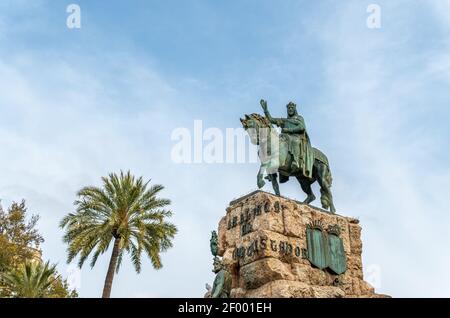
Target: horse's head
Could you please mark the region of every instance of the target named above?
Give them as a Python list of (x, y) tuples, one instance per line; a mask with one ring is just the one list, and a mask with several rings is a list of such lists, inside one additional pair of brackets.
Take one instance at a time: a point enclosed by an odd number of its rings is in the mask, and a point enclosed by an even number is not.
[(255, 113), (249, 115), (245, 115), (244, 119), (240, 118), (243, 128), (246, 130), (250, 137), (251, 142), (256, 145), (260, 145), (261, 139), (266, 140), (272, 126), (271, 125), (267, 118)]

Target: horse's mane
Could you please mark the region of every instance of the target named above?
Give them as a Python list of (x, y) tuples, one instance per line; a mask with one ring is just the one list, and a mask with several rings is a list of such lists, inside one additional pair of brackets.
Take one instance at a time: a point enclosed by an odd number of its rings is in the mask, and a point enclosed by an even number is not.
[(251, 113), (253, 114), (249, 115), (250, 118), (257, 122), (260, 127), (267, 127), (271, 128), (272, 126), (270, 122), (265, 116), (260, 116), (262, 115), (255, 113)]

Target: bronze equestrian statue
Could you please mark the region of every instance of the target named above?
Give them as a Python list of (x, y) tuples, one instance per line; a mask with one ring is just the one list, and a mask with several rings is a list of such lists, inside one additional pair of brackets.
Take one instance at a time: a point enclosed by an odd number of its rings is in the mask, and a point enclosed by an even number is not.
[[(310, 204), (315, 198), (310, 185), (317, 180), (321, 188), (321, 203), (323, 208), (335, 213), (335, 209), (331, 192), (332, 176), (327, 157), (319, 150), (311, 146), (303, 117), (297, 113), (296, 104), (290, 102), (287, 106), (287, 118), (273, 118), (270, 114), (265, 100), (260, 101), (265, 117), (258, 114), (245, 115), (245, 118), (240, 121), (249, 135), (252, 143), (258, 146), (258, 153), (261, 163), (257, 178), (257, 184), (260, 189), (264, 186), (264, 175), (267, 174), (266, 179), (270, 181), (276, 194), (280, 196), (278, 176), (281, 184), (287, 182), (290, 177), (295, 177), (299, 182), (302, 189), (308, 196), (303, 203)], [(272, 125), (272, 124), (282, 128), (280, 135)]]

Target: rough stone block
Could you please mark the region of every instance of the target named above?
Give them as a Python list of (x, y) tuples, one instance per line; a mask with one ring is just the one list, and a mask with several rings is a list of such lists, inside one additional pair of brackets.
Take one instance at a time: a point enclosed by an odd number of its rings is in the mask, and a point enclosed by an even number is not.
[[(363, 280), (361, 228), (357, 219), (336, 214), (331, 214), (324, 210), (300, 203), (300, 202), (261, 191), (257, 191), (231, 202), (226, 214), (219, 222), (218, 235), (219, 253), (232, 276), (232, 286), (231, 297), (371, 297), (385, 297), (385, 295), (376, 295), (372, 286)], [(330, 242), (330, 235), (336, 235), (341, 238), (347, 271), (337, 276), (331, 262), (323, 269), (317, 268), (308, 258), (308, 248), (306, 233), (309, 226), (318, 227), (326, 238), (324, 242)]]
[(254, 289), (259, 287), (265, 284), (275, 280), (295, 280), (294, 276), (289, 265), (275, 258), (265, 258), (253, 262), (244, 266), (240, 270), (240, 274), (242, 278), (243, 287), (246, 289)]

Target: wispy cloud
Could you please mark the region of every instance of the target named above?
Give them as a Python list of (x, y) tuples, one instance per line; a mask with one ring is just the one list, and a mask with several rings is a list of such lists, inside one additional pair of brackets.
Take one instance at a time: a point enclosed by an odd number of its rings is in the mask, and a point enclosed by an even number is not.
[[(277, 4), (263, 6), (272, 15), (246, 23), (245, 36), (237, 37), (235, 26), (255, 12), (244, 6), (238, 18), (224, 17), (219, 9), (207, 8), (228, 23), (214, 24), (215, 32), (203, 32), (199, 39), (190, 29), (189, 40), (203, 48), (184, 42), (188, 49), (174, 53), (169, 40), (189, 31), (187, 23), (177, 27), (177, 33), (158, 34), (162, 42), (147, 46), (153, 28), (138, 41), (122, 40), (129, 34), (135, 36), (145, 31), (123, 24), (124, 34), (115, 33), (93, 17), (94, 5), (81, 7), (91, 19), (88, 27), (75, 34), (49, 28), (49, 1), (28, 8), (29, 1), (2, 1), (0, 9), (0, 107), (0, 197), (5, 202), (27, 198), (31, 212), (41, 213), (40, 228), (46, 238), (44, 256), (59, 264), (64, 274), (65, 253), (57, 223), (65, 213), (71, 211), (75, 193), (82, 186), (99, 183), (101, 175), (120, 169), (129, 169), (167, 187), (163, 195), (173, 200), (174, 220), (180, 230), (173, 249), (163, 255), (164, 269), (155, 273), (148, 264), (139, 277), (127, 262), (114, 282), (113, 295), (198, 296), (204, 295), (204, 284), (213, 280), (208, 240), (230, 200), (254, 188), (257, 165), (177, 165), (170, 162), (171, 130), (181, 126), (190, 128), (194, 119), (204, 119), (204, 126), (238, 127), (241, 114), (259, 111), (258, 100), (265, 96), (276, 114), (284, 113), (283, 103), (296, 98), (305, 117), (313, 143), (329, 155), (333, 171), (336, 206), (340, 213), (360, 217), (363, 231), (365, 265), (380, 264), (382, 277), (379, 291), (398, 296), (450, 296), (450, 283), (444, 274), (450, 258), (445, 251), (450, 239), (443, 234), (450, 219), (446, 202), (450, 181), (448, 142), (449, 59), (447, 41), (449, 30), (443, 2), (380, 1), (382, 12), (382, 29), (372, 31), (366, 27), (368, 1), (351, 1), (345, 4), (328, 2), (315, 5), (289, 1), (277, 12)], [(81, 296), (99, 296), (108, 261), (106, 254), (93, 270), (83, 269), (81, 277)], [(282, 186), (283, 194), (302, 199), (298, 185), (293, 182)], [(190, 52), (204, 51), (214, 52), (214, 58), (199, 61)], [(422, 13), (435, 18), (423, 28), (416, 27)], [(12, 16), (31, 19), (34, 23), (11, 24)], [(24, 36), (37, 38), (32, 42), (24, 41)], [(189, 63), (201, 69), (197, 72), (188, 67)], [(114, 50), (107, 45), (114, 37)], [(49, 46), (40, 45), (40, 39), (48, 42)], [(46, 29), (52, 36), (41, 36)], [(63, 9), (60, 24), (64, 28)]]
[[(63, 215), (71, 211), (76, 191), (84, 185), (99, 184), (100, 177), (112, 171), (131, 169), (136, 173), (163, 184), (169, 189), (164, 194), (172, 199), (185, 193), (176, 193), (177, 178), (168, 179), (164, 176), (170, 168), (170, 131), (178, 125), (184, 110), (174, 111), (182, 103), (189, 103), (177, 90), (150, 67), (145, 59), (137, 60), (133, 56), (109, 54), (85, 59), (73, 55), (49, 59), (37, 52), (31, 52), (0, 59), (0, 101), (1, 107), (0, 146), (3, 154), (0, 159), (1, 170), (0, 191), (5, 203), (26, 198), (31, 211), (41, 215), (39, 227), (46, 239), (43, 255), (58, 263), (64, 273), (65, 251), (58, 225)], [(182, 208), (174, 205), (175, 221), (180, 229), (175, 250), (177, 257), (163, 255), (169, 259), (168, 269), (179, 263), (179, 257), (186, 258), (201, 252), (189, 251), (191, 242), (201, 241), (201, 231), (191, 219), (195, 212), (192, 208)], [(97, 296), (95, 291), (100, 288), (107, 263), (107, 255), (92, 272), (86, 267), (81, 274), (81, 296)], [(188, 285), (185, 290), (178, 288), (179, 295), (195, 294), (194, 290), (202, 290), (204, 283), (200, 278), (199, 286)], [(180, 270), (175, 267), (172, 271), (164, 270), (153, 281), (167, 279)], [(166, 291), (160, 282), (150, 289), (157, 289), (159, 294), (170, 296), (170, 284), (166, 284)], [(178, 180), (191, 177), (184, 167), (179, 167)], [(125, 277), (135, 277), (134, 269), (125, 267), (121, 271)], [(117, 289), (115, 296), (127, 296), (127, 289)], [(199, 271), (196, 277), (205, 275)], [(205, 262), (207, 274), (209, 264)]]
[[(408, 22), (407, 16), (421, 13), (414, 10), (403, 10), (405, 3), (383, 3), (384, 27), (378, 31), (358, 27), (355, 17), (359, 17), (362, 26), (361, 14), (363, 6), (352, 3), (341, 8), (322, 33), (326, 49), (333, 53), (325, 58), (329, 105), (325, 106), (327, 115), (322, 125), (329, 135), (334, 134), (338, 138), (327, 142), (334, 150), (332, 163), (337, 171), (335, 191), (337, 200), (341, 202), (341, 209), (360, 217), (363, 225), (364, 253), (365, 264), (376, 263), (382, 267), (382, 285), (379, 291), (398, 296), (450, 295), (449, 283), (436, 273), (443, 273), (450, 260), (450, 254), (441, 252), (450, 242), (449, 238), (436, 235), (444, 232), (450, 218), (446, 213), (437, 212), (448, 210), (441, 200), (434, 200), (430, 193), (434, 192), (436, 197), (444, 197), (449, 187), (450, 170), (439, 154), (445, 151), (443, 140), (429, 126), (434, 120), (427, 121), (423, 115), (432, 113), (441, 107), (440, 102), (435, 100), (428, 67), (434, 52), (426, 52), (426, 47), (418, 48), (411, 44), (399, 42), (401, 38), (410, 34), (400, 35), (395, 31)], [(441, 60), (434, 69), (439, 75), (446, 68)], [(439, 174), (445, 186), (436, 186), (436, 178)], [(416, 286), (429, 286), (423, 289), (413, 288)], [(440, 120), (431, 116), (435, 121), (439, 125)], [(436, 271), (425, 270), (434, 267)], [(436, 239), (442, 243), (436, 245)]]

